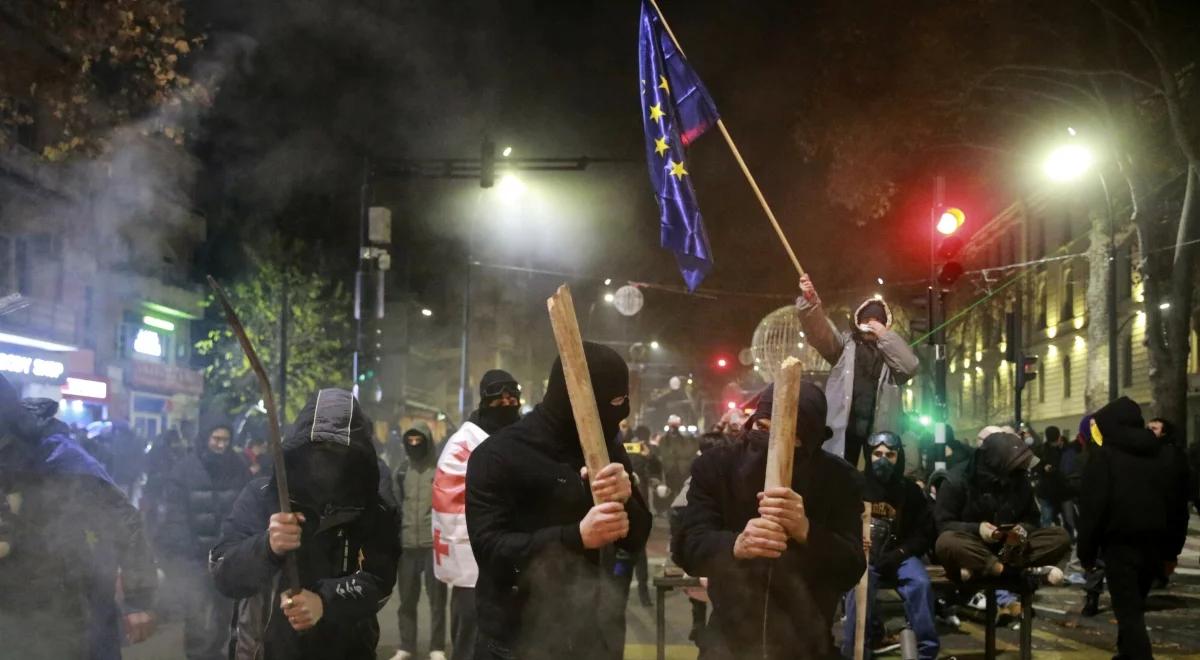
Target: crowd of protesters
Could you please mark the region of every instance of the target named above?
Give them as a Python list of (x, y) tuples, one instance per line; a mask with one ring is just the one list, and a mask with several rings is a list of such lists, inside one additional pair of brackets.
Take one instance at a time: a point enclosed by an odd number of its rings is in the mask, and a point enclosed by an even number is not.
[[(949, 426), (925, 437), (903, 422), (893, 390), (916, 370), (916, 358), (891, 328), (891, 311), (878, 300), (860, 305), (850, 331), (836, 331), (809, 282), (797, 307), (811, 340), (839, 378), (823, 388), (805, 379), (798, 392), (793, 480), (773, 489), (762, 486), (774, 405), (771, 385), (703, 435), (688, 433), (679, 415), (669, 416), (662, 434), (630, 422), (628, 368), (617, 353), (596, 343), (583, 345), (611, 464), (588, 474), (560, 361), (551, 366), (545, 398), (522, 418), (520, 387), (509, 373), (493, 369), (480, 380), (478, 409), (445, 441), (420, 422), (378, 438), (354, 395), (342, 389), (319, 389), (288, 427), (282, 447), (291, 511), (280, 510), (281, 482), (264, 438), (212, 423), (190, 439), (173, 429), (148, 444), (122, 423), (105, 423), (76, 434), (56, 419), (55, 401), (23, 400), (0, 377), (0, 563), (0, 636), (22, 657), (120, 658), (122, 644), (140, 642), (165, 618), (183, 623), (182, 657), (197, 660), (232, 658), (375, 658), (380, 632), (379, 610), (397, 590), (399, 646), (392, 660), (412, 660), (423, 646), (431, 658), (620, 658), (625, 648), (625, 606), (636, 580), (640, 604), (652, 605), (646, 547), (655, 514), (669, 518), (671, 559), (702, 582), (690, 591), (692, 638), (705, 658), (852, 657), (859, 607), (865, 605), (867, 656), (896, 648), (900, 637), (886, 629), (876, 596), (883, 588), (897, 591), (918, 658), (939, 656), (939, 625), (956, 623), (955, 606), (984, 608), (983, 587), (994, 588), (1001, 617), (1021, 613), (1013, 590), (1071, 583), (1084, 589), (1083, 616), (1097, 615), (1107, 586), (1122, 658), (1152, 657), (1143, 617), (1147, 593), (1169, 580), (1186, 538), (1189, 501), (1200, 507), (1194, 463), (1200, 454), (1167, 419), (1144, 420), (1139, 404), (1121, 397), (1082, 419), (1071, 438), (1057, 427), (988, 426), (961, 442)], [(422, 592), (428, 609), (429, 639), (416, 638)], [(868, 599), (858, 603), (852, 588), (866, 576)], [(863, 503), (870, 507), (870, 533), (862, 531)], [(947, 577), (948, 590), (935, 585), (934, 566)]]

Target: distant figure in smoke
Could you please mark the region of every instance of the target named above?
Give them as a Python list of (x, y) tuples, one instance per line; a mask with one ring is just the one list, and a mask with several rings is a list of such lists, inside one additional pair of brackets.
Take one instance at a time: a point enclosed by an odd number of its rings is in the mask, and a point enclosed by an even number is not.
[(670, 491), (663, 498), (659, 511), (666, 510), (669, 506), (672, 497), (681, 490), (684, 482), (689, 476), (692, 464), (698, 453), (698, 442), (696, 438), (681, 431), (682, 421), (678, 415), (671, 414), (668, 418), (667, 429), (656, 450), (656, 454), (661, 462), (665, 484)]
[(219, 539), (221, 523), (229, 514), (237, 497), (251, 477), (244, 460), (230, 448), (232, 428), (220, 423), (196, 441), (193, 450), (174, 467), (164, 487), (162, 518), (156, 537), (162, 558), (168, 561), (167, 571), (173, 587), (184, 601), (184, 650), (188, 660), (222, 660), (228, 656), (229, 630), (234, 611), (234, 602), (218, 593), (208, 572), (208, 552)]
[[(488, 370), (479, 383), (480, 401), (478, 408), (456, 433), (448, 439), (439, 459), (433, 485), (433, 551), (437, 559), (432, 566), (437, 579), (451, 588), (450, 609), (450, 632), (452, 640), (452, 660), (471, 660), (474, 656), (478, 625), (475, 604), (475, 590), (479, 569), (471, 548), (466, 519), (466, 472), (470, 456), (488, 437), (519, 421), (521, 400), (519, 385), (512, 375), (502, 370)], [(392, 660), (404, 660), (404, 651), (399, 651)]]
[[(155, 619), (150, 611), (156, 588), (156, 571), (139, 515), (100, 464), (69, 437), (67, 427), (54, 418), (58, 402), (43, 399), (20, 402), (9, 382), (0, 376), (0, 534), (0, 653), (6, 657), (33, 659), (85, 658), (89, 660), (120, 660), (123, 626), (126, 642), (139, 643), (152, 634)], [(118, 597), (118, 579), (123, 587)]]
[[(621, 658), (624, 651), (624, 611), (629, 567), (614, 560), (614, 554), (641, 552), (651, 529), (651, 516), (640, 494), (631, 487), (629, 458), (618, 439), (618, 423), (629, 414), (628, 368), (615, 350), (585, 341), (584, 350), (611, 463), (594, 476), (586, 473), (561, 361), (554, 361), (543, 401), (519, 422), (503, 429), (474, 450), (467, 469), (467, 521), (473, 553), (480, 566), (475, 598), (480, 626), (475, 658), (482, 660), (517, 658), (524, 660), (603, 660)], [(618, 553), (602, 549), (614, 543)], [(593, 506), (593, 496), (603, 503)]]
[(773, 386), (768, 386), (737, 445), (710, 450), (695, 461), (680, 531), (672, 537), (672, 555), (690, 575), (706, 576), (713, 613), (699, 640), (701, 660), (752, 659), (773, 660), (839, 657), (830, 634), (838, 598), (857, 583), (865, 568), (862, 531), (862, 490), (853, 469), (844, 460), (821, 450), (821, 443), (829, 437), (825, 396), (816, 385), (805, 381), (800, 387), (796, 426), (797, 441), (791, 486), (763, 490), (773, 403)]
[[(653, 451), (649, 443), (651, 434), (648, 426), (638, 425), (623, 443), (630, 460), (635, 486), (641, 495), (643, 501), (649, 503), (651, 499), (651, 492), (661, 487), (663, 470), (661, 462)], [(648, 607), (653, 604), (649, 589), (648, 559), (644, 550), (636, 559), (634, 572), (637, 579), (639, 600), (642, 605)]]
[(807, 341), (832, 367), (826, 386), (828, 409), (828, 425), (833, 429), (833, 437), (823, 445), (826, 451), (845, 458), (852, 465), (857, 465), (865, 441), (873, 432), (900, 428), (903, 410), (899, 386), (914, 376), (919, 368), (919, 360), (905, 340), (892, 330), (892, 313), (886, 302), (874, 298), (864, 301), (855, 313), (852, 326), (848, 332), (839, 332), (825, 313), (821, 301), (811, 281), (806, 274), (800, 281), (802, 293), (796, 303)]
[(399, 541), (401, 545), (397, 583), (400, 606), (398, 611), (400, 647), (394, 658), (400, 660), (413, 657), (417, 647), (417, 611), (423, 582), (430, 606), (430, 647), (432, 660), (444, 660), (447, 587), (434, 574), (436, 541), (433, 531), (433, 490), (440, 448), (434, 441), (429, 426), (420, 422), (404, 432), (402, 439), (405, 457), (395, 471), (393, 488), (401, 518)]
[[(378, 491), (378, 461), (371, 437), (371, 424), (349, 391), (339, 389), (322, 389), (305, 405), (282, 444), (294, 514), (279, 513), (274, 477), (249, 481), (222, 526), (220, 539), (209, 556), (218, 591), (238, 600), (235, 632), (235, 659), (292, 660), (374, 660), (379, 634), (377, 614), (390, 596), (398, 555), (395, 513), (383, 503)], [(302, 592), (288, 597), (281, 572), (286, 553), (296, 552)]]

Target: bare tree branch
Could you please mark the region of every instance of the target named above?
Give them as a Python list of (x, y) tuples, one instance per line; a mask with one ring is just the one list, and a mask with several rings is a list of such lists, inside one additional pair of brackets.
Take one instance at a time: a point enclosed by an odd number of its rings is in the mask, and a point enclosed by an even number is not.
[(1008, 65), (997, 67), (993, 71), (1035, 72), (1060, 74), (1066, 76), (1078, 77), (1099, 76), (1109, 76), (1118, 77), (1130, 81), (1159, 95), (1163, 94), (1163, 90), (1158, 86), (1127, 71), (1116, 69), (1078, 69), (1067, 67), (1062, 67), (1038, 65)]
[(1012, 85), (987, 85), (979, 84), (973, 86), (973, 91), (988, 91), (1006, 94), (1022, 94), (1042, 99), (1053, 103), (1071, 108), (1085, 115), (1094, 116), (1094, 112), (1070, 99), (1056, 94)]

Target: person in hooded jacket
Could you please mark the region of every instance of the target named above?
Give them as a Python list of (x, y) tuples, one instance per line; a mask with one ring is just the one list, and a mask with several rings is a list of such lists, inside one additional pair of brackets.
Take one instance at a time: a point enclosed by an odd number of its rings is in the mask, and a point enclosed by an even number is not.
[(832, 367), (825, 389), (828, 409), (828, 424), (832, 429), (832, 436), (824, 445), (825, 450), (843, 458), (856, 467), (866, 439), (876, 430), (893, 430), (901, 427), (903, 408), (899, 387), (915, 375), (919, 367), (919, 359), (901, 336), (892, 330), (892, 313), (885, 301), (874, 298), (864, 301), (854, 314), (852, 326), (848, 332), (839, 332), (826, 314), (816, 290), (808, 276), (803, 275), (800, 282), (802, 293), (796, 303), (807, 340)]
[(446, 639), (445, 631), (447, 588), (435, 575), (435, 542), (433, 528), (433, 488), (440, 451), (427, 424), (418, 421), (402, 435), (404, 458), (394, 472), (393, 487), (401, 522), (399, 539), (402, 549), (397, 575), (400, 606), (398, 612), (400, 645), (393, 659), (403, 660), (415, 654), (417, 646), (417, 609), (423, 581), (430, 608), (430, 645), (431, 659), (440, 660), (444, 658)]
[(865, 568), (862, 531), (862, 488), (853, 468), (841, 458), (820, 450), (828, 436), (826, 397), (815, 384), (805, 381), (800, 386), (796, 426), (797, 439), (791, 485), (763, 490), (773, 403), (773, 386), (768, 386), (736, 445), (709, 450), (694, 462), (681, 528), (671, 541), (673, 559), (691, 575), (707, 576), (712, 614), (698, 641), (701, 660), (722, 660), (738, 658), (772, 660), (838, 657), (831, 634), (836, 606), (841, 595), (857, 583)]
[[(875, 616), (876, 590), (880, 579), (895, 583), (904, 605), (908, 623), (918, 641), (918, 657), (922, 660), (932, 660), (938, 656), (940, 643), (934, 619), (935, 595), (922, 558), (931, 549), (935, 535), (931, 503), (916, 483), (904, 475), (905, 451), (900, 437), (890, 431), (873, 434), (867, 441), (869, 464), (864, 471), (864, 501), (870, 503), (872, 512), (868, 573), (867, 648), (876, 648), (884, 628)], [(856, 622), (856, 605), (854, 591), (846, 594), (846, 614), (842, 650), (844, 657), (852, 657)]]
[[(638, 425), (623, 444), (630, 459), (635, 488), (639, 490), (643, 500), (648, 503), (652, 501), (651, 490), (657, 490), (663, 481), (663, 466), (657, 455), (653, 452), (649, 443), (651, 434), (648, 426)], [(634, 571), (638, 581), (638, 590), (639, 602), (646, 607), (652, 606), (647, 555), (644, 549), (636, 559)]]
[(1092, 568), (1102, 552), (1113, 610), (1118, 622), (1117, 658), (1141, 659), (1154, 657), (1144, 621), (1145, 600), (1154, 577), (1171, 575), (1186, 538), (1188, 521), (1186, 467), (1179, 464), (1176, 455), (1145, 427), (1139, 405), (1127, 397), (1121, 397), (1098, 410), (1091, 418), (1091, 434), (1099, 448), (1089, 458), (1084, 470), (1078, 531), (1078, 557), (1085, 569)]
[[(58, 402), (46, 399), (19, 400), (15, 389), (0, 375), (0, 500), (4, 500), (3, 517), (4, 536), (0, 561), (0, 655), (31, 660), (70, 658), (93, 660), (120, 660), (122, 642), (139, 643), (150, 636), (154, 628), (153, 604), (157, 585), (156, 566), (142, 527), (141, 517), (99, 462), (80, 447), (63, 423), (55, 418)], [(118, 580), (122, 586), (120, 603), (117, 591)]]
[(654, 451), (662, 467), (663, 481), (669, 490), (668, 494), (661, 498), (660, 510), (668, 510), (671, 499), (681, 491), (684, 482), (689, 476), (692, 463), (698, 454), (698, 439), (690, 434), (685, 433), (681, 430), (682, 420), (678, 415), (673, 414), (668, 417), (667, 429)]
[[(210, 553), (210, 567), (219, 592), (238, 601), (233, 656), (236, 660), (372, 660), (380, 633), (376, 614), (390, 597), (399, 553), (395, 513), (383, 503), (378, 491), (378, 461), (371, 437), (371, 424), (350, 392), (342, 389), (321, 389), (306, 403), (282, 443), (293, 513), (279, 513), (275, 476), (255, 478), (245, 486), (222, 526), (220, 539)], [(295, 553), (301, 592), (288, 595), (282, 569), (287, 553)]]
[(1040, 517), (1027, 471), (1037, 460), (1031, 449), (1015, 433), (999, 432), (988, 436), (967, 462), (952, 469), (937, 491), (935, 518), (938, 535), (935, 545), (935, 552), (951, 580), (968, 581), (977, 577), (1014, 576), (1027, 569), (1027, 574), (1044, 578), (1051, 584), (1061, 583), (1064, 573), (1053, 565), (1070, 553), (1070, 540), (1065, 530), (1058, 527), (1039, 528)]
[(188, 660), (222, 660), (228, 656), (229, 625), (234, 613), (234, 602), (217, 592), (207, 570), (208, 552), (217, 542), (222, 522), (232, 510), (234, 502), (250, 478), (248, 467), (240, 456), (230, 448), (232, 428), (225, 424), (217, 424), (199, 438), (191, 452), (175, 465), (164, 485), (160, 524), (156, 536), (160, 557), (169, 562), (167, 568), (176, 590), (184, 599), (184, 650)]
[(479, 628), (475, 657), (481, 660), (497, 658), (597, 660), (622, 658), (624, 651), (625, 592), (628, 587), (628, 566), (614, 560), (618, 551), (633, 557), (643, 549), (651, 527), (651, 515), (640, 493), (631, 487), (629, 460), (619, 439), (619, 422), (629, 415), (628, 367), (618, 353), (606, 346), (584, 341), (584, 353), (611, 463), (594, 476), (587, 473), (560, 358), (553, 362), (544, 399), (520, 421), (499, 431), (476, 449), (468, 463), (466, 509), (471, 546), (479, 568), (475, 595)]
[[(466, 522), (466, 470), (471, 453), (490, 436), (520, 420), (520, 386), (513, 376), (506, 371), (495, 369), (484, 373), (479, 385), (480, 403), (468, 421), (447, 440), (439, 458), (433, 485), (433, 539), (435, 552), (441, 555), (432, 568), (436, 577), (450, 588), (450, 627), (452, 660), (471, 660), (474, 656), (478, 625), (475, 612), (475, 588), (478, 575), (478, 566), (472, 553)], [(399, 660), (403, 657), (398, 653), (392, 660)]]

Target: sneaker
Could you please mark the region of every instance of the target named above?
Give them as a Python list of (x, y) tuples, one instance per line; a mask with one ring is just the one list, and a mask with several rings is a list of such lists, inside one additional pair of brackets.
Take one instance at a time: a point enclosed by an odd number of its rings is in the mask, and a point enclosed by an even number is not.
[(390, 660), (412, 660), (414, 654), (410, 652), (401, 650), (397, 650), (395, 654), (391, 656)]
[(1025, 574), (1031, 578), (1038, 579), (1051, 586), (1057, 586), (1063, 584), (1065, 577), (1063, 571), (1056, 566), (1041, 566), (1033, 568), (1026, 569)]
[(960, 618), (953, 614), (938, 617), (937, 615), (936, 619), (937, 623), (956, 629), (961, 628), (961, 622)]
[(430, 651), (429, 660), (447, 660), (445, 652), (440, 650)]
[(979, 611), (985, 611), (987, 604), (985, 592), (980, 591), (975, 593), (968, 602), (966, 606)]

